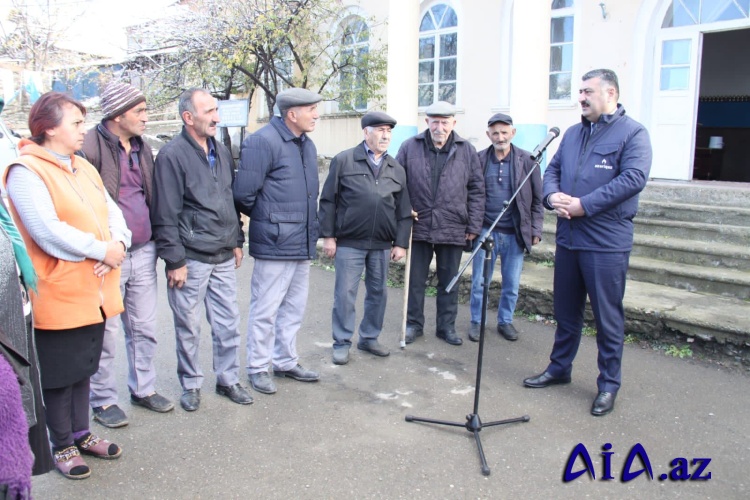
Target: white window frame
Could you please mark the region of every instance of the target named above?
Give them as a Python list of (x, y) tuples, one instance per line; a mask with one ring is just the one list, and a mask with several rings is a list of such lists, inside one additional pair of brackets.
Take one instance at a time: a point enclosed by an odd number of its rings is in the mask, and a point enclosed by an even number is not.
[[(455, 92), (454, 105), (458, 106), (459, 102), (459, 86), (460, 56), (461, 52), (459, 43), (461, 38), (460, 30), (461, 16), (458, 9), (450, 2), (441, 1), (432, 3), (425, 7), (419, 16), (419, 24), (421, 25), (423, 18), (430, 13), (433, 8), (440, 5), (452, 10), (456, 17), (456, 26), (447, 28), (439, 28), (427, 31), (418, 31), (419, 40), (432, 36), (435, 43), (435, 50), (432, 58), (426, 59), (422, 59), (418, 57), (418, 65), (423, 62), (431, 61), (434, 63), (432, 84), (433, 90), (433, 99), (431, 103), (424, 105), (419, 103), (419, 87), (427, 85), (418, 83), (418, 106), (421, 111), (440, 99), (439, 90), (441, 83), (452, 83), (455, 87)], [(456, 75), (455, 80), (440, 80), (440, 61), (441, 57), (440, 48), (440, 35), (456, 33), (456, 55), (447, 57), (456, 59)]]

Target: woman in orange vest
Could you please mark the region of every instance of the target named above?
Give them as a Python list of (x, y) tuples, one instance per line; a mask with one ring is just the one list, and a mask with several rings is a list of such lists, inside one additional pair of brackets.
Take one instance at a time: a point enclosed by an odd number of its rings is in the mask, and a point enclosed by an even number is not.
[(46, 415), (56, 467), (66, 478), (83, 479), (90, 475), (90, 469), (81, 457), (82, 453), (105, 459), (117, 458), (123, 453), (119, 446), (89, 432), (89, 379), (97, 370), (101, 353), (105, 319), (124, 311), (119, 287), (120, 275), (119, 267), (130, 242), (130, 234), (120, 210), (109, 196), (96, 169), (84, 159), (74, 155), (83, 143), (85, 106), (63, 93), (51, 92), (44, 95), (32, 106), (29, 117), (29, 127), (32, 137), (19, 142), (20, 156), (6, 171), (5, 178), (11, 209), (38, 277), (36, 289), (30, 291)]

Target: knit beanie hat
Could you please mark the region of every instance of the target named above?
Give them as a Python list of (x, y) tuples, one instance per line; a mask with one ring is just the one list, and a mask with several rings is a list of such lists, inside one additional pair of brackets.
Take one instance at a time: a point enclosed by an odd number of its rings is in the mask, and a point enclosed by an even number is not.
[(103, 115), (103, 120), (114, 118), (121, 115), (138, 104), (147, 100), (139, 89), (127, 83), (119, 81), (112, 81), (107, 84), (100, 97), (100, 103)]

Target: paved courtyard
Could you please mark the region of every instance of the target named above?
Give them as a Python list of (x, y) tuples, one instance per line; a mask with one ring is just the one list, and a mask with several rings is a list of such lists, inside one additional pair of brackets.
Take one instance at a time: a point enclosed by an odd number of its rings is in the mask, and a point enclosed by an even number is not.
[[(391, 357), (381, 359), (353, 349), (350, 364), (338, 367), (331, 362), (330, 328), (334, 273), (313, 266), (307, 315), (297, 344), (303, 366), (321, 371), (321, 382), (310, 384), (277, 378), (278, 393), (271, 396), (254, 393), (255, 404), (241, 407), (214, 393), (209, 329), (204, 325), (200, 359), (206, 376), (200, 410), (189, 414), (179, 407), (164, 416), (130, 405), (127, 397), (125, 355), (119, 357), (121, 407), (127, 412), (131, 423), (122, 429), (107, 429), (93, 423), (91, 429), (124, 447), (123, 457), (114, 461), (87, 459), (93, 474), (87, 481), (69, 481), (54, 471), (33, 481), (35, 499), (72, 498), (100, 499), (329, 498), (713, 498), (750, 498), (750, 397), (750, 377), (671, 357), (630, 344), (625, 348), (623, 382), (614, 413), (600, 419), (588, 414), (596, 390), (596, 339), (584, 336), (570, 385), (536, 390), (523, 388), (521, 380), (545, 368), (554, 332), (552, 327), (517, 318), (521, 339), (513, 344), (498, 336), (491, 321), (486, 341), (479, 413), (485, 423), (529, 414), (531, 421), (484, 429), (480, 433), (492, 475), (483, 477), (473, 436), (463, 428), (404, 422), (406, 414), (462, 422), (473, 407), (477, 345), (467, 341), (457, 348), (434, 338), (434, 299), (427, 299), (426, 336), (401, 351), (399, 343), (403, 289), (390, 289), (385, 331), (380, 339), (391, 348)], [(166, 299), (164, 274), (160, 272), (160, 332), (158, 391), (177, 401), (181, 392), (177, 379), (171, 313)], [(678, 457), (686, 457), (688, 473), (694, 472), (693, 458), (711, 458), (703, 474), (711, 473), (708, 481), (658, 479), (673, 469), (669, 462)], [(566, 484), (562, 476), (572, 451), (581, 442), (592, 459), (596, 481), (585, 474)], [(653, 469), (653, 481), (645, 473), (625, 482), (621, 479), (629, 451), (640, 443)], [(247, 259), (238, 273), (241, 314), (243, 384), (245, 333), (252, 259)], [(612, 480), (604, 480), (602, 447), (610, 442)], [(460, 305), (458, 323), (464, 337), (469, 313), (467, 305)], [(645, 467), (638, 457), (629, 469), (632, 473)], [(582, 470), (585, 462), (579, 456), (571, 470)]]

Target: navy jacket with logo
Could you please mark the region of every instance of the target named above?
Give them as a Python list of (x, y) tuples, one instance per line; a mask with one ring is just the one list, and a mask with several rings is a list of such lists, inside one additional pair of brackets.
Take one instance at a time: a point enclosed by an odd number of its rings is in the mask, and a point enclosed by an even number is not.
[(581, 123), (570, 127), (565, 133), (558, 150), (545, 171), (543, 182), (545, 207), (552, 210), (548, 198), (552, 193), (561, 192), (579, 198), (585, 212), (584, 216), (570, 219), (558, 218), (556, 238), (557, 244), (571, 250), (608, 251), (612, 252), (631, 251), (634, 231), (633, 222), (638, 206), (638, 195), (646, 185), (652, 161), (652, 151), (648, 132), (641, 124), (627, 116), (619, 103), (616, 112), (611, 115), (602, 115), (592, 135), (590, 122), (583, 117)]

